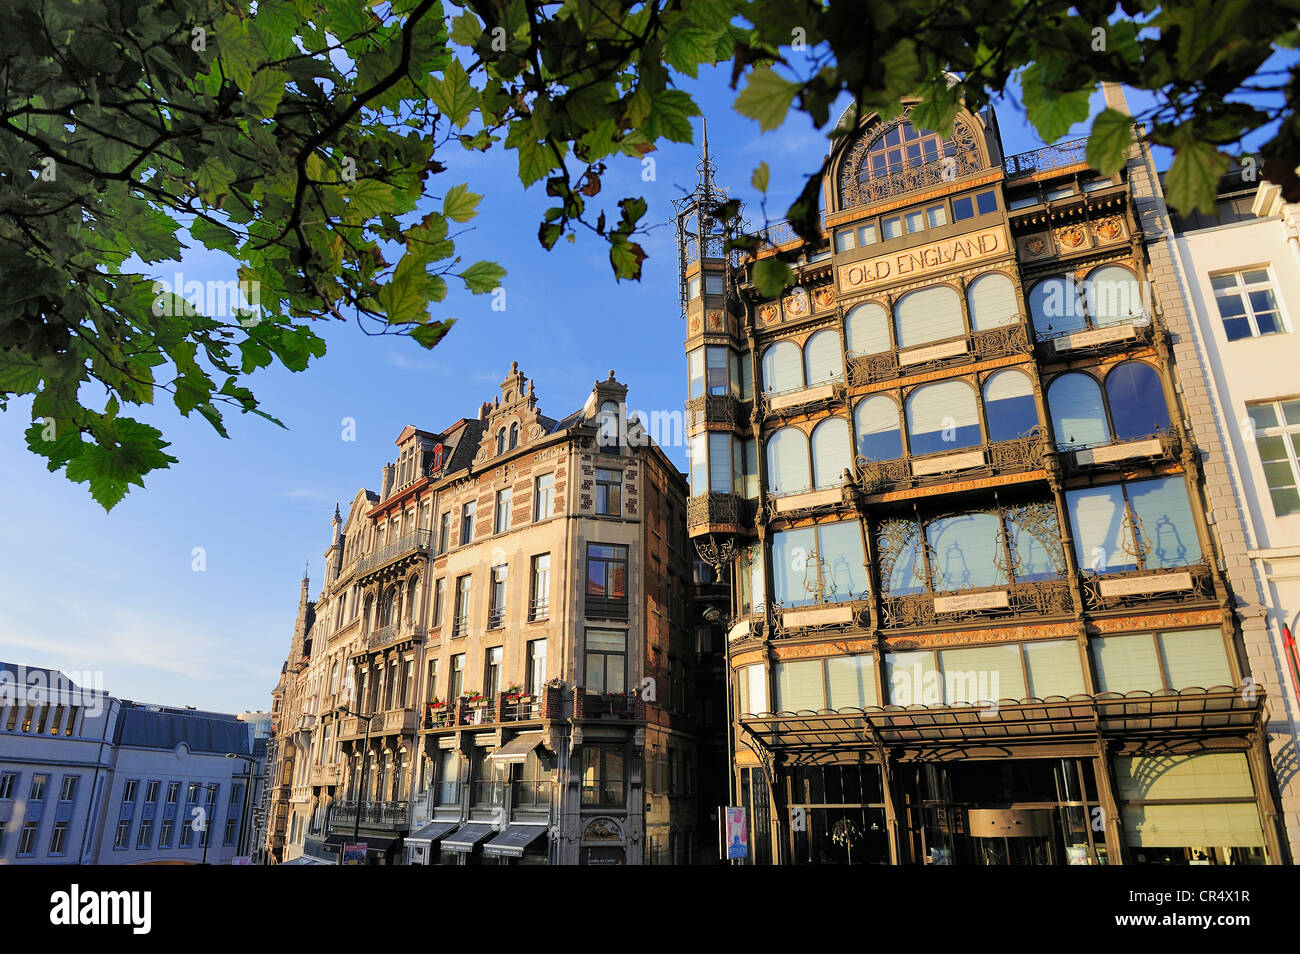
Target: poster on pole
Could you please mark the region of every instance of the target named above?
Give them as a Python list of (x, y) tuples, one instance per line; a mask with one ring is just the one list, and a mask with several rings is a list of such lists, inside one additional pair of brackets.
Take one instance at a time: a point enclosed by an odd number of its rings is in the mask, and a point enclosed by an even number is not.
[(746, 810), (744, 807), (733, 807), (729, 806), (726, 810), (726, 825), (725, 829), (726, 855), (727, 859), (743, 859), (748, 857), (748, 836)]
[(367, 849), (367, 844), (363, 843), (356, 843), (342, 845), (343, 855), (343, 859), (342, 863), (345, 865), (365, 865)]

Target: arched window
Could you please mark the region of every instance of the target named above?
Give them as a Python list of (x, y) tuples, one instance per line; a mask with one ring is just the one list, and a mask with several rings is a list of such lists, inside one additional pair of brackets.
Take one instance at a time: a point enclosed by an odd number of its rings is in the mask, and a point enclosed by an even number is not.
[(1105, 386), (1115, 437), (1120, 440), (1129, 440), (1153, 434), (1170, 427), (1170, 418), (1158, 372), (1150, 365), (1140, 361), (1128, 361), (1115, 366), (1105, 378)]
[(843, 471), (852, 469), (852, 442), (848, 422), (840, 417), (830, 417), (819, 423), (811, 435), (812, 482), (815, 489), (822, 489), (839, 486), (843, 483)]
[(509, 448), (512, 449), (516, 448), (518, 444), (519, 432), (519, 427), (517, 423), (511, 423), (509, 431)]
[(985, 411), (990, 441), (1000, 441), (1011, 440), (1025, 435), (1038, 424), (1037, 410), (1034, 402), (1032, 386), (1028, 377), (1020, 371), (1009, 369), (994, 374), (985, 381), (984, 388)]
[(506, 448), (506, 431), (504, 427), (498, 430), (496, 438), (496, 454), (499, 455), (505, 452)]
[(620, 442), (620, 421), (618, 404), (612, 401), (606, 401), (601, 404), (598, 419), (598, 443), (602, 450), (616, 449)]
[(1029, 293), (1028, 302), (1036, 334), (1041, 338), (1067, 333), (1085, 328), (1083, 299), (1071, 277), (1061, 275), (1048, 278), (1036, 284)]
[(1005, 559), (1002, 549), (1002, 529), (998, 517), (990, 513), (969, 513), (934, 520), (926, 526), (925, 534), (930, 547), (934, 590), (939, 591), (1004, 585), (1008, 582), (1004, 571)]
[(394, 620), (394, 612), (397, 596), (397, 591), (396, 587), (389, 587), (382, 599), (379, 624), (380, 627), (387, 626), (391, 624)]
[(1005, 273), (992, 272), (981, 276), (971, 283), (967, 290), (969, 312), (972, 331), (981, 331), (1000, 326), (1016, 323), (1020, 311), (1014, 283)]
[(374, 599), (373, 595), (367, 595), (364, 603), (363, 618), (366, 631), (369, 632), (373, 627), (375, 623), (373, 616)]
[(415, 600), (418, 583), (418, 577), (414, 576), (408, 581), (404, 607), (404, 612), (405, 618), (409, 621), (413, 621), (415, 617)]
[(846, 351), (851, 356), (869, 355), (889, 351), (892, 347), (889, 330), (889, 320), (887, 311), (882, 305), (873, 302), (860, 305), (854, 308), (845, 316)]
[(1132, 321), (1143, 313), (1139, 285), (1133, 273), (1126, 268), (1111, 265), (1097, 268), (1088, 275), (1086, 282), (1088, 310), (1094, 324), (1101, 326)]
[(903, 455), (899, 407), (890, 397), (877, 395), (862, 400), (854, 410), (857, 455), (869, 461), (895, 460)]
[(1048, 402), (1057, 445), (1083, 447), (1104, 444), (1111, 440), (1099, 384), (1094, 378), (1087, 374), (1075, 372), (1062, 375), (1054, 380), (1048, 388)]
[(914, 456), (955, 450), (977, 445), (981, 442), (981, 436), (975, 391), (965, 382), (953, 380), (926, 385), (918, 388), (909, 395), (906, 405), (906, 416), (910, 450)]
[(837, 334), (833, 330), (825, 329), (814, 334), (807, 340), (804, 350), (806, 373), (805, 379), (808, 387), (843, 378), (842, 348)]
[(779, 495), (797, 493), (810, 490), (811, 482), (809, 463), (808, 441), (803, 432), (796, 427), (784, 427), (772, 434), (767, 443), (768, 482), (770, 491)]
[(956, 151), (956, 144), (950, 139), (945, 141), (938, 133), (920, 131), (913, 126), (909, 120), (890, 127), (869, 146), (867, 154), (858, 171), (859, 181), (882, 177), (899, 172), (906, 168), (937, 160), (942, 156), (953, 156)]
[(898, 347), (902, 348), (963, 336), (965, 332), (961, 311), (961, 298), (952, 286), (939, 285), (918, 290), (903, 296), (895, 306), (895, 327)]
[(800, 389), (804, 386), (802, 367), (802, 353), (797, 345), (789, 341), (780, 341), (770, 346), (764, 351), (761, 363), (764, 383), (764, 390), (769, 393), (781, 393)]

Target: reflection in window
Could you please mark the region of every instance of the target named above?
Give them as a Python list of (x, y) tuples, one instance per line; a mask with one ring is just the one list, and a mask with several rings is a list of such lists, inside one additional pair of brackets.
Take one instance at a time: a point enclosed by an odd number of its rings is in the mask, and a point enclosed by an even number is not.
[(984, 383), (984, 401), (990, 441), (1000, 441), (1011, 440), (1028, 434), (1039, 423), (1030, 380), (1025, 374), (1015, 370), (1004, 370), (989, 377)]
[(937, 285), (915, 291), (903, 296), (895, 307), (895, 324), (898, 346), (900, 348), (964, 336), (965, 332), (962, 316), (960, 297), (955, 289), (946, 285)]
[(846, 352), (851, 356), (875, 354), (890, 351), (892, 347), (889, 331), (889, 320), (887, 312), (882, 305), (873, 302), (860, 305), (852, 309), (845, 318)]
[(977, 445), (981, 442), (978, 410), (974, 390), (963, 381), (945, 381), (919, 387), (908, 396), (906, 408), (906, 416), (910, 450), (914, 456), (956, 450)]
[(848, 422), (841, 417), (831, 417), (821, 421), (811, 434), (812, 482), (815, 490), (839, 486), (843, 483), (843, 472), (852, 468), (852, 444)]
[(784, 427), (772, 434), (767, 443), (768, 484), (771, 492), (778, 495), (799, 493), (809, 490), (811, 486), (808, 441), (803, 432), (796, 427)]
[(806, 381), (808, 386), (813, 386), (830, 381), (843, 379), (842, 351), (838, 335), (832, 330), (826, 329), (813, 334), (805, 344)]
[(1152, 366), (1140, 361), (1128, 361), (1114, 367), (1107, 375), (1104, 383), (1116, 440), (1129, 440), (1153, 434), (1168, 428), (1170, 421), (1164, 393), (1158, 373)]
[(861, 400), (854, 411), (854, 427), (856, 434), (856, 454), (870, 461), (894, 460), (902, 456), (902, 436), (898, 406), (890, 397), (878, 395)]
[(1036, 284), (1029, 293), (1028, 302), (1036, 333), (1040, 336), (1063, 334), (1083, 329), (1085, 325), (1083, 299), (1073, 280), (1066, 276), (1053, 276)]
[(764, 351), (761, 364), (765, 391), (769, 393), (782, 393), (803, 388), (802, 353), (797, 345), (789, 341), (781, 341), (772, 345)]
[(1201, 558), (1201, 549), (1184, 480), (1181, 475), (1106, 487), (1067, 491), (1067, 504), (1075, 531), (1075, 546), (1081, 568), (1099, 573), (1113, 573), (1136, 569), (1176, 568), (1197, 563)]
[(1090, 273), (1086, 280), (1088, 310), (1094, 324), (1101, 326), (1131, 321), (1143, 313), (1138, 282), (1132, 272), (1119, 266), (1103, 266)]
[(989, 587), (1008, 583), (1003, 567), (1006, 561), (1001, 550), (1001, 529), (998, 517), (990, 513), (968, 513), (939, 519), (928, 524), (925, 532), (931, 551), (935, 590)]
[(1048, 401), (1056, 440), (1059, 446), (1084, 447), (1100, 445), (1109, 442), (1110, 438), (1100, 387), (1096, 379), (1086, 373), (1068, 373), (1055, 379), (1048, 388)]
[(775, 599), (785, 606), (798, 606), (819, 602), (837, 602), (862, 598), (867, 589), (861, 528), (856, 519), (775, 533), (772, 548)]
[(1014, 283), (1010, 277), (1000, 272), (991, 272), (980, 277), (970, 284), (967, 293), (972, 331), (981, 331), (996, 327), (1016, 323), (1020, 310)]

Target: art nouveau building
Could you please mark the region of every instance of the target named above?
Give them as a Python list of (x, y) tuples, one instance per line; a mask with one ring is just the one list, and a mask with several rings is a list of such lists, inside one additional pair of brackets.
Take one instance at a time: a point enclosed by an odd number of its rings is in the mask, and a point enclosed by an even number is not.
[[(771, 228), (755, 256), (726, 253), (727, 227), (709, 217), (719, 198), (706, 150), (698, 192), (680, 204), (679, 235), (692, 429), (688, 528), (701, 554), (731, 579), (733, 619), (728, 632), (736, 804), (750, 808), (750, 859), (759, 863), (1279, 863), (1285, 858), (1264, 732), (1264, 694), (1253, 686), (1215, 536), (1207, 520), (1195, 438), (1187, 431), (1169, 325), (1186, 323), (1180, 299), (1143, 296), (1149, 265), (1142, 224), (1154, 179), (1141, 175), (1141, 150), (1113, 177), (1087, 168), (1082, 141), (1004, 157), (993, 114), (960, 113), (950, 138), (913, 127), (908, 110), (891, 122), (869, 116), (834, 149), (823, 186), (824, 238), (807, 252), (788, 226)], [(756, 258), (796, 254), (795, 284), (774, 300), (762, 297), (753, 281)]]
[(696, 671), (687, 610), (692, 577), (685, 526), (685, 481), (626, 413), (626, 388), (612, 376), (595, 384), (584, 407), (560, 421), (541, 415), (532, 382), (513, 366), (494, 401), (437, 434), (407, 427), (398, 438), (399, 459), (386, 467), (380, 494), (358, 493), (345, 524), (336, 516), (321, 598), (302, 602), (290, 657), (274, 698), (285, 831), (280, 859), (337, 860), (339, 846), (360, 838), (374, 862), (433, 864), (524, 863), (643, 863), (688, 861), (700, 842), (694, 784), (697, 732), (687, 688)]

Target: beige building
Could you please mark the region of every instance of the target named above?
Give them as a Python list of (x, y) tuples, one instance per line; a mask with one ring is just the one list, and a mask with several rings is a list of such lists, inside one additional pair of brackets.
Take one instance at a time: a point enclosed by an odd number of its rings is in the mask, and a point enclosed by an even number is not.
[(689, 860), (700, 837), (695, 794), (696, 731), (686, 688), (694, 674), (694, 649), (687, 617), (692, 574), (685, 527), (685, 480), (626, 412), (626, 388), (612, 376), (595, 384), (584, 407), (559, 421), (542, 415), (532, 383), (513, 365), (493, 401), (438, 434), (407, 426), (397, 438), (398, 458), (384, 467), (380, 494), (358, 491), (345, 522), (336, 511), (322, 594), (310, 601), (304, 582), (294, 639), (281, 681), (273, 693), (277, 748), (267, 848), (276, 860), (337, 860), (340, 845), (364, 842), (377, 863), (650, 863)]

